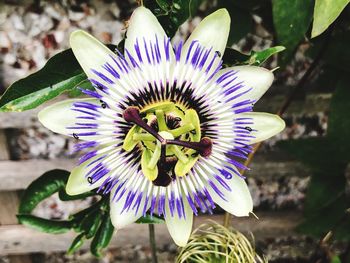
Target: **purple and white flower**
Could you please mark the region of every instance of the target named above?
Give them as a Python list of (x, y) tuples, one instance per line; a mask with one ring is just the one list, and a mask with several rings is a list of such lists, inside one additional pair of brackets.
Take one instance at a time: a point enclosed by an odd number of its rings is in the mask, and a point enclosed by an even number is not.
[(82, 140), (74, 147), (84, 153), (79, 160), (79, 164), (71, 173), (66, 188), (67, 193), (74, 195), (95, 189), (104, 194), (110, 194), (111, 218), (116, 229), (120, 229), (134, 222), (146, 213), (163, 215), (168, 229), (176, 244), (183, 246), (187, 243), (192, 228), (193, 214), (212, 212), (216, 205), (236, 216), (248, 216), (254, 206), (245, 181), (238, 170), (247, 169), (242, 163), (252, 149), (251, 145), (266, 139), (282, 131), (285, 125), (278, 116), (266, 113), (252, 112), (254, 103), (266, 92), (273, 80), (273, 75), (268, 69), (252, 66), (239, 66), (222, 68), (222, 59), (230, 28), (230, 18), (227, 10), (221, 9), (206, 17), (184, 43), (172, 44), (154, 15), (147, 8), (139, 7), (133, 13), (127, 30), (124, 54), (115, 54), (88, 33), (79, 30), (72, 33), (70, 41), (74, 54), (91, 82), (96, 87), (95, 91), (83, 90), (90, 98), (66, 100), (47, 107), (39, 113), (39, 119), (49, 130)]

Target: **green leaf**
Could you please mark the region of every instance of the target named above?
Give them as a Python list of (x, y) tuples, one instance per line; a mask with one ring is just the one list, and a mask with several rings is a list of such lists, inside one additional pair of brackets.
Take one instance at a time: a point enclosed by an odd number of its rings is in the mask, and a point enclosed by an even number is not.
[(339, 147), (333, 143), (331, 139), (321, 137), (323, 138), (312, 138), (293, 140), (283, 141), (279, 143), (279, 146), (307, 165), (311, 168), (313, 172), (326, 173), (330, 173), (330, 174), (342, 172), (343, 167), (347, 162), (347, 160), (342, 160), (342, 154), (339, 150)]
[(300, 41), (303, 39), (310, 25), (312, 18), (312, 14), (313, 0), (273, 0), (272, 5), (273, 17), (275, 29), (277, 34), (277, 38), (280, 44), (286, 47), (286, 51), (282, 57), (282, 62), (285, 63), (290, 59)]
[[(330, 231), (336, 230), (337, 226), (344, 223), (343, 220), (345, 219), (347, 206), (347, 201), (344, 194), (337, 197), (332, 203), (315, 213), (306, 218), (297, 228), (298, 231), (303, 233), (309, 235), (319, 238), (325, 237), (323, 236)], [(341, 229), (346, 232), (347, 236), (343, 234), (343, 239), (349, 239), (350, 235), (349, 234), (349, 229)], [(335, 237), (337, 238), (338, 233), (335, 233)]]
[[(0, 111), (17, 111), (19, 112), (35, 108), (43, 103), (56, 97), (64, 92), (74, 90), (79, 84), (88, 79), (75, 58), (71, 49), (68, 49), (57, 54), (50, 59), (42, 69), (37, 72), (32, 74), (27, 77), (17, 81), (10, 86), (0, 100)], [(107, 45), (112, 51), (117, 47), (114, 45)]]
[(350, 0), (316, 0), (313, 17), (314, 19), (311, 36), (312, 38), (317, 36), (324, 32), (335, 20), (340, 14), (350, 1)]
[(344, 186), (346, 183), (345, 176), (344, 178), (345, 166), (343, 172), (337, 173), (335, 172), (331, 174), (327, 173), (316, 173), (312, 175), (310, 183), (307, 190), (307, 195), (305, 203), (305, 216), (312, 216), (316, 212), (321, 210), (326, 207), (337, 199), (340, 195), (344, 194)]
[(32, 109), (49, 100), (59, 95), (65, 91), (73, 89), (78, 84), (87, 78), (74, 56), (72, 50), (68, 49), (52, 57), (41, 70), (23, 79), (17, 81), (10, 86), (0, 100), (0, 111), (22, 111)]
[(330, 263), (341, 263), (341, 262), (340, 258), (336, 255), (332, 257)]
[(242, 53), (234, 49), (230, 48), (226, 48), (225, 51), (223, 58), (223, 64), (226, 66), (245, 65), (249, 64), (250, 65), (256, 65), (258, 66), (265, 62), (265, 61), (273, 55), (285, 50), (285, 47), (281, 46), (276, 46), (260, 51), (251, 51), (250, 55)]
[[(348, 207), (340, 221), (336, 226), (334, 230), (334, 236), (339, 240), (346, 241), (350, 241), (350, 212), (349, 208), (350, 204), (349, 205), (349, 200), (347, 200), (347, 207)], [(348, 262), (347, 260), (346, 262)]]
[(82, 219), (83, 218), (92, 212), (100, 208), (100, 206), (106, 201), (102, 198), (101, 200), (82, 210), (72, 215), (70, 215), (69, 219), (71, 219), (75, 221), (81, 221)]
[(31, 183), (25, 191), (21, 199), (19, 209), (19, 213), (22, 214), (30, 213), (36, 207), (38, 203), (55, 193), (64, 188), (67, 181), (70, 173), (68, 171), (62, 170), (56, 169), (58, 170), (52, 170), (45, 173), (37, 179)]
[(348, 44), (350, 41), (350, 31), (346, 31), (340, 30), (341, 31), (334, 30), (332, 34), (331, 39), (329, 39), (329, 34), (324, 34), (312, 40), (312, 44), (307, 51), (307, 56), (313, 59), (318, 55), (320, 51), (324, 46), (326, 41), (328, 43), (327, 49), (324, 53), (322, 59), (325, 64), (322, 68), (321, 74), (326, 74), (333, 69), (335, 74), (333, 82), (330, 88), (332, 92), (334, 89), (334, 85), (339, 79), (340, 74), (344, 73), (348, 74), (350, 71), (350, 67), (346, 66), (350, 64), (350, 49), (348, 48)]
[(273, 55), (285, 50), (285, 47), (281, 46), (275, 46), (258, 52), (252, 51), (249, 60), (249, 64), (252, 65), (260, 65)]
[(101, 253), (103, 249), (107, 247), (111, 240), (113, 235), (114, 229), (108, 212), (104, 217), (100, 226), (96, 234), (91, 243), (90, 249), (91, 253), (97, 257), (101, 257)]
[(72, 254), (78, 250), (84, 243), (85, 239), (85, 235), (86, 234), (82, 233), (76, 237), (73, 241), (67, 252), (68, 254)]
[(147, 215), (144, 216), (140, 218), (136, 221), (136, 223), (141, 224), (159, 224), (164, 223), (164, 219), (155, 215), (150, 216), (152, 215), (147, 214)]
[(96, 234), (98, 228), (101, 223), (103, 212), (99, 209), (92, 213), (91, 213), (84, 218), (81, 222), (81, 230), (86, 234), (86, 238), (88, 238), (88, 239), (92, 237)]
[(51, 220), (38, 217), (31, 215), (18, 214), (17, 216), (19, 223), (23, 224), (32, 228), (39, 231), (48, 233), (53, 234), (59, 234), (67, 232), (71, 229), (73, 225), (72, 221), (67, 221)]

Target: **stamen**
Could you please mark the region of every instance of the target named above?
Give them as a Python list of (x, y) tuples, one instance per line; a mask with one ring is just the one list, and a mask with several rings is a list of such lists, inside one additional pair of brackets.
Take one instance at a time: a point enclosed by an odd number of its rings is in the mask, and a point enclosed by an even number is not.
[(164, 112), (163, 110), (157, 110), (155, 111), (158, 124), (159, 130), (162, 131), (167, 131), (168, 129), (165, 119)]
[(178, 146), (174, 145), (171, 146), (173, 151), (176, 156), (182, 163), (186, 163), (188, 162), (188, 158), (187, 158), (186, 154), (185, 154), (180, 150)]
[(157, 145), (154, 151), (150, 161), (149, 160), (148, 167), (149, 169), (153, 169), (156, 166), (161, 154), (161, 147), (160, 143), (157, 143)]
[(153, 135), (146, 133), (135, 133), (133, 136), (133, 140), (146, 141), (154, 141), (156, 139)]
[(180, 127), (169, 131), (175, 138), (190, 131), (195, 129), (194, 125), (190, 123), (187, 123)]
[(158, 140), (162, 143), (166, 140), (160, 136), (155, 130), (142, 120), (139, 109), (136, 107), (129, 107), (123, 111), (123, 118), (128, 122), (134, 123), (135, 124), (139, 126), (151, 134)]
[(167, 144), (176, 145), (182, 146), (188, 148), (193, 149), (199, 152), (200, 155), (204, 157), (208, 157), (211, 154), (212, 150), (212, 142), (210, 138), (206, 137), (203, 138), (199, 141), (201, 142), (192, 142), (177, 140), (167, 140), (166, 142)]

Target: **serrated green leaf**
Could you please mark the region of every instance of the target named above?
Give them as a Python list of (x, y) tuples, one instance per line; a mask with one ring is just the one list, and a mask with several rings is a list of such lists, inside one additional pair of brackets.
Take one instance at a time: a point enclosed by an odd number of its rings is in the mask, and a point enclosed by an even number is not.
[(345, 7), (347, 6), (350, 1), (350, 0), (316, 0), (314, 8), (314, 12), (313, 16), (314, 20), (312, 30), (311, 36), (312, 38), (317, 36), (324, 32), (336, 19), (340, 14)]
[(38, 217), (32, 215), (22, 214), (17, 215), (17, 216), (19, 223), (30, 227), (36, 230), (47, 233), (54, 234), (59, 234), (67, 232), (73, 227), (73, 223), (72, 221), (68, 221), (62, 220), (63, 221), (55, 220), (51, 220)]
[(32, 182), (25, 191), (21, 199), (19, 210), (19, 214), (29, 214), (36, 207), (38, 203), (55, 193), (64, 188), (67, 181), (70, 173), (68, 171), (62, 170), (56, 169), (58, 170), (52, 170), (45, 173), (37, 179)]
[(274, 24), (278, 39), (279, 43), (286, 47), (287, 51), (283, 53), (282, 62), (285, 63), (290, 59), (295, 49), (299, 43), (304, 37), (309, 27), (312, 20), (312, 14), (313, 0), (272, 0), (272, 7)]
[(151, 215), (147, 214), (146, 215), (140, 218), (136, 221), (136, 223), (141, 224), (160, 224), (164, 223), (164, 219), (155, 215)]
[[(75, 58), (71, 49), (68, 49), (57, 54), (50, 59), (48, 61), (42, 69), (37, 72), (17, 81), (10, 86), (0, 100), (0, 111), (8, 112), (9, 111), (15, 111), (19, 112), (35, 108), (43, 103), (56, 97), (64, 92), (73, 90), (83, 81), (88, 79)], [(117, 47), (114, 45), (107, 45), (112, 51)]]

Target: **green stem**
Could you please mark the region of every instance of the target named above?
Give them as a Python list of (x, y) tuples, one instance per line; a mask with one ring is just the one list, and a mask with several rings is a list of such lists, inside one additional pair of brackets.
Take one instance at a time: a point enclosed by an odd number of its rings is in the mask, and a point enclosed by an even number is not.
[(152, 257), (152, 263), (158, 263), (157, 254), (156, 244), (155, 237), (155, 233), (154, 224), (148, 224), (149, 228), (149, 236), (151, 249)]

